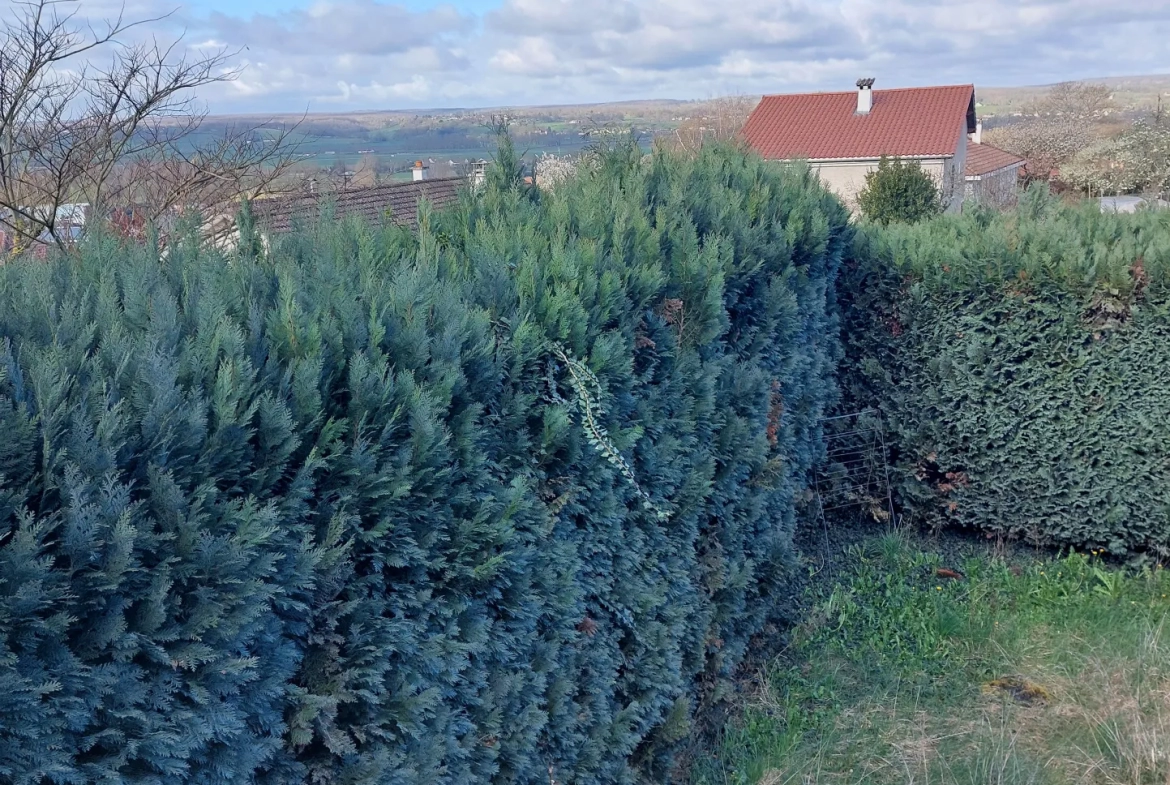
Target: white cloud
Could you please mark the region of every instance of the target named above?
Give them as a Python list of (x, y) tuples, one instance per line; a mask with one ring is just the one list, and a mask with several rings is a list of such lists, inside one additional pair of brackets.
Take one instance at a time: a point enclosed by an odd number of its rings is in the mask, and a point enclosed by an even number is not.
[(499, 49), (489, 60), (489, 65), (503, 73), (540, 78), (559, 76), (572, 67), (572, 63), (559, 57), (551, 41), (538, 37), (525, 37), (513, 48)]
[(424, 100), (435, 93), (435, 88), (428, 79), (417, 74), (409, 81), (383, 85), (377, 81), (358, 84), (339, 81), (337, 85), (339, 92), (337, 96), (322, 96), (323, 101), (344, 103), (358, 100), (368, 103), (400, 102), (404, 100), (415, 102)]
[[(1170, 71), (1163, 41), (1170, 35), (1170, 1), (1152, 0), (1106, 3), (1101, 0), (738, 0), (733, 5), (704, 0), (501, 0), (495, 9), (478, 16), (444, 4), (421, 11), (381, 0), (322, 0), (309, 8), (269, 14), (183, 12), (151, 27), (166, 36), (185, 29), (194, 46), (246, 47), (240, 80), (205, 96), (215, 111), (303, 110), (324, 101), (330, 109), (483, 104), (577, 102), (646, 97), (701, 98), (724, 93), (849, 88), (859, 75), (876, 76), (880, 86), (967, 82), (986, 85), (1031, 84), (1086, 77)], [(96, 17), (117, 7), (112, 0), (84, 0), (87, 16)], [(149, 16), (150, 2), (133, 0), (129, 12)]]
[(449, 5), (420, 13), (395, 5), (366, 0), (335, 0), (316, 4), (306, 10), (294, 10), (272, 15), (258, 14), (246, 19), (219, 13), (212, 14), (208, 22), (218, 34), (233, 43), (292, 54), (336, 56), (340, 54), (385, 55), (408, 51), (416, 47), (428, 45), (449, 35), (467, 33), (475, 22)]

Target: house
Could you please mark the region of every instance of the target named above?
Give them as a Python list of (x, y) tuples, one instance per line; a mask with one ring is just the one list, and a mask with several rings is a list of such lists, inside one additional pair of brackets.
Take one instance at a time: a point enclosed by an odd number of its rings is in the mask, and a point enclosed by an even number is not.
[[(40, 257), (44, 257), (50, 248), (59, 242), (72, 243), (79, 241), (84, 234), (90, 211), (89, 203), (65, 203), (59, 205), (45, 204), (24, 208), (20, 211), (26, 216), (32, 216), (33, 220), (25, 220), (9, 209), (0, 210), (0, 258), (11, 255), (19, 249), (23, 248)], [(41, 227), (51, 225), (53, 231)], [(32, 231), (37, 231), (36, 237), (32, 236)]]
[(477, 188), (481, 187), (486, 181), (489, 162), (483, 158), (470, 163), (470, 171), (469, 175), (472, 187)]
[[(90, 210), (89, 203), (65, 203), (54, 207), (48, 206), (37, 209), (47, 215), (51, 210), (54, 214), (53, 227), (57, 237), (66, 242), (76, 242), (80, 240), (84, 233)], [(52, 234), (46, 230), (38, 238), (38, 242), (48, 245), (55, 242)]]
[(333, 215), (339, 219), (354, 216), (376, 225), (386, 221), (412, 229), (417, 228), (419, 203), (426, 200), (433, 208), (442, 208), (458, 201), (460, 189), (467, 185), (466, 177), (423, 179), (345, 190), (330, 194), (312, 193), (258, 200), (251, 204), (259, 227), (269, 233), (287, 232), (298, 221), (312, 222), (327, 203), (333, 205)]
[(857, 196), (864, 187), (866, 174), (876, 169), (882, 156), (916, 161), (937, 179), (948, 211), (959, 211), (963, 200), (968, 136), (977, 130), (973, 85), (873, 90), (874, 79), (860, 79), (855, 91), (764, 96), (747, 120), (743, 132), (744, 141), (766, 159), (780, 161), (807, 160), (828, 188), (837, 193), (851, 209), (855, 209)]
[(1026, 160), (1013, 154), (982, 142), (982, 130), (980, 122), (975, 133), (968, 142), (965, 169), (965, 202), (1000, 208), (1014, 206), (1018, 200), (1019, 179)]
[(54, 222), (56, 226), (75, 227), (82, 231), (85, 227), (91, 206), (87, 203), (67, 203), (56, 206)]

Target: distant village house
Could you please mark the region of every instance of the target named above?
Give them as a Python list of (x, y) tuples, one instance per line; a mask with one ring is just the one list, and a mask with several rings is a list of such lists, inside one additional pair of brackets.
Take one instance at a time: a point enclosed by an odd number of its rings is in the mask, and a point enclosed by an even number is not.
[[(873, 90), (874, 79), (860, 79), (855, 91), (765, 96), (748, 118), (743, 133), (746, 142), (766, 159), (781, 161), (806, 160), (827, 186), (854, 210), (858, 195), (864, 187), (866, 174), (876, 169), (882, 156), (917, 161), (938, 183), (947, 212), (959, 211), (968, 194), (978, 195), (998, 189), (1008, 178), (1012, 166), (989, 153), (995, 149), (981, 144), (976, 117), (974, 85)], [(985, 161), (992, 158), (996, 167), (987, 171)], [(979, 163), (973, 168), (968, 167), (969, 154)]]
[(425, 201), (437, 210), (456, 203), (461, 189), (468, 185), (467, 178), (459, 177), (430, 179), (426, 177), (425, 168), (419, 164), (415, 170), (415, 178), (408, 182), (400, 182), (323, 194), (316, 192), (258, 200), (252, 204), (258, 225), (265, 234), (288, 232), (299, 222), (311, 223), (316, 219), (328, 204), (337, 219), (355, 217), (374, 225), (389, 223), (412, 229), (417, 229), (420, 204)]
[(56, 244), (58, 240), (67, 243), (76, 242), (83, 235), (90, 212), (89, 203), (66, 203), (58, 205), (42, 205), (26, 209), (39, 220), (52, 225), (56, 234), (56, 238), (47, 230), (42, 231), (33, 241), (22, 241), (19, 233), (13, 230), (13, 226), (18, 226), (23, 223), (19, 217), (10, 210), (0, 210), (0, 259), (11, 254), (23, 245), (35, 255), (44, 256), (50, 247)]

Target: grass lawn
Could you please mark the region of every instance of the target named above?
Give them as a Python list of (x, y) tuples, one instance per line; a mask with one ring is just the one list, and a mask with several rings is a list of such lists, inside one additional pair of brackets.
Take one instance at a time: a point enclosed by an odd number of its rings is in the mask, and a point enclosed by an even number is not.
[(812, 610), (785, 653), (761, 677), (741, 716), (728, 728), (720, 751), (697, 765), (692, 779), (705, 785), (741, 783), (768, 785), (884, 783), (946, 785), (1037, 784), (1164, 785), (1170, 782), (1170, 644), (1165, 627), (1170, 605), (1170, 577), (1160, 566), (1128, 572), (1107, 566), (1094, 554), (1073, 553), (1061, 558), (1023, 560), (988, 552), (951, 563), (932, 550), (931, 542), (910, 535), (888, 534), (848, 548), (845, 571), (812, 598)]

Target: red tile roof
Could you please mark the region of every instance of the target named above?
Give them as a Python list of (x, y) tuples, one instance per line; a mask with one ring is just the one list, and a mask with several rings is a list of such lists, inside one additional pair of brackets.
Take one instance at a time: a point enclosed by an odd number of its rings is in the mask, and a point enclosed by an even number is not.
[(955, 86), (882, 90), (873, 90), (871, 111), (866, 115), (857, 115), (857, 91), (765, 96), (750, 116), (743, 131), (744, 139), (765, 158), (783, 160), (802, 158), (817, 160), (875, 159), (883, 156), (922, 157), (941, 157), (955, 155), (961, 127), (966, 122), (968, 132), (975, 131), (974, 88), (971, 84)]
[(356, 216), (374, 225), (386, 220), (413, 229), (417, 228), (418, 207), (420, 200), (427, 200), (436, 210), (458, 202), (460, 188), (467, 184), (463, 178), (444, 178), (438, 179), (389, 184), (325, 194), (288, 196), (253, 202), (258, 223), (273, 232), (288, 231), (296, 220), (310, 222), (316, 219), (321, 208), (327, 201), (333, 201), (335, 217)]
[(1015, 166), (1021, 166), (1026, 163), (1025, 159), (990, 145), (968, 142), (964, 175), (968, 177), (976, 177), (992, 173), (1005, 168)]

